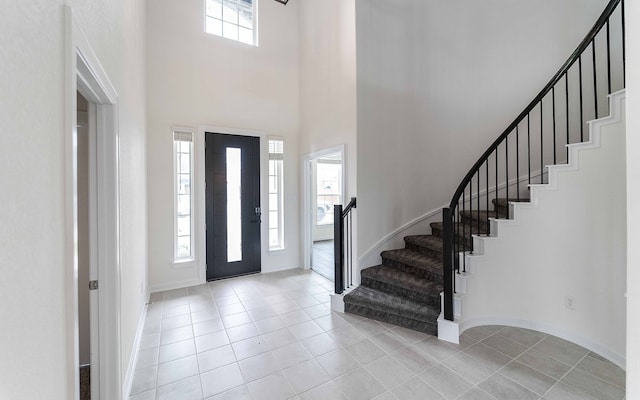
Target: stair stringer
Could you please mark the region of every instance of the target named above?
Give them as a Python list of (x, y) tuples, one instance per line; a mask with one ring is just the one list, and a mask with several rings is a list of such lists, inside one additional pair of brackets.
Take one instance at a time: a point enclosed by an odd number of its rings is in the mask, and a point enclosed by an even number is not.
[[(457, 342), (459, 334), (474, 326), (493, 324), (517, 326), (549, 333), (579, 344), (605, 357), (624, 368), (625, 338), (626, 233), (625, 164), (624, 90), (610, 95), (611, 116), (589, 122), (589, 141), (568, 146), (569, 153), (568, 164), (548, 166), (548, 184), (530, 185), (530, 203), (510, 203), (510, 219), (491, 220), (491, 236), (474, 236), (474, 253), (466, 255), (467, 273), (456, 275), (455, 321), (445, 321), (442, 314), (438, 321), (440, 339)], [(575, 310), (565, 308), (565, 297), (573, 297)]]

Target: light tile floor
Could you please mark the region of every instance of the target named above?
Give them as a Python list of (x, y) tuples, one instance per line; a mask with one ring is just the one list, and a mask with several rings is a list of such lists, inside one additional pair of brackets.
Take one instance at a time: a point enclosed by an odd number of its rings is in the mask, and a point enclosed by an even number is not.
[(498, 326), (476, 327), (461, 335), (461, 345), (451, 345), (428, 335), (351, 315), (330, 312), (329, 304), (332, 283), (315, 272), (295, 270), (218, 281), (191, 288), (152, 294), (140, 347), (130, 400), (298, 399), (399, 400), (421, 399), (504, 400), (531, 399), (577, 399), (600, 400), (625, 398), (625, 371), (586, 349), (558, 338), (530, 330)]

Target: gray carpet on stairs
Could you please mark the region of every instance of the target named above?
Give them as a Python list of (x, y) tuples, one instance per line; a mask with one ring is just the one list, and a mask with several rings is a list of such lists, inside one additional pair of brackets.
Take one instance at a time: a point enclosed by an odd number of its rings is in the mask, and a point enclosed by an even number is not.
[[(361, 273), (361, 285), (344, 297), (345, 312), (356, 314), (383, 322), (435, 335), (437, 334), (437, 319), (440, 313), (440, 294), (443, 290), (442, 267), (443, 252), (442, 233), (442, 222), (431, 223), (432, 235), (415, 235), (405, 237), (405, 248), (381, 252), (382, 264), (363, 269)], [(464, 244), (463, 250), (470, 250), (472, 246), (472, 234), (489, 234), (489, 218), (509, 218), (509, 202), (515, 199), (494, 199), (492, 202), (494, 209), (477, 211), (462, 210), (454, 227), (454, 234), (458, 236)], [(523, 198), (518, 201), (529, 201)]]

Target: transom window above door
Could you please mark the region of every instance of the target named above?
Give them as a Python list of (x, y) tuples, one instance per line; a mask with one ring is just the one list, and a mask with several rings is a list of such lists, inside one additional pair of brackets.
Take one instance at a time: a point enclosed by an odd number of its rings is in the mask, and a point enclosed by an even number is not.
[(257, 45), (256, 24), (256, 6), (257, 0), (205, 0), (205, 32), (251, 45)]

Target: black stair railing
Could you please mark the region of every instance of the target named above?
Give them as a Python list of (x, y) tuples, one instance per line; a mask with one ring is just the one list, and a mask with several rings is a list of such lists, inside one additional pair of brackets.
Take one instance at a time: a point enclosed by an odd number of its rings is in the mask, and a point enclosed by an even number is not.
[[(530, 184), (546, 183), (548, 178), (546, 165), (566, 163), (568, 158), (568, 144), (586, 141), (587, 121), (608, 115), (608, 95), (625, 87), (625, 49), (624, 0), (611, 0), (591, 30), (569, 58), (543, 89), (481, 156), (466, 175), (457, 188), (448, 207), (443, 209), (443, 227), (444, 319), (454, 320), (455, 274), (466, 272), (466, 253), (473, 251), (473, 235), (488, 235), (490, 228), (487, 219), (509, 217), (503, 213), (497, 212), (498, 198), (503, 206), (511, 201), (519, 201), (528, 197), (527, 191)], [(490, 212), (490, 203), (496, 204), (496, 212)]]
[(347, 206), (343, 209), (343, 205), (334, 205), (334, 277), (335, 293), (340, 294), (346, 289), (353, 285), (353, 268), (354, 262), (353, 239), (353, 211), (356, 207), (356, 198), (353, 196)]

